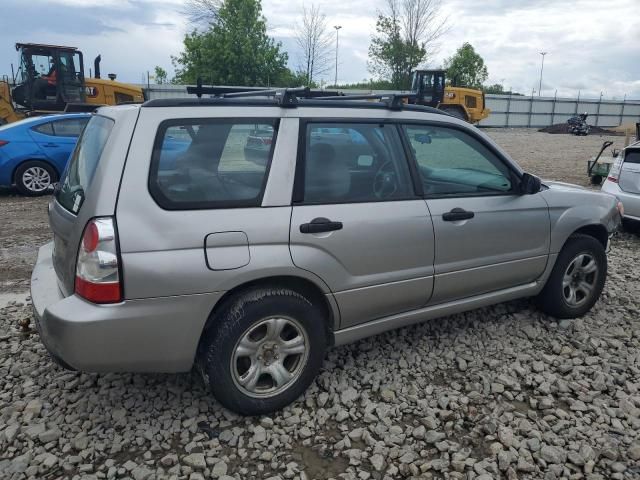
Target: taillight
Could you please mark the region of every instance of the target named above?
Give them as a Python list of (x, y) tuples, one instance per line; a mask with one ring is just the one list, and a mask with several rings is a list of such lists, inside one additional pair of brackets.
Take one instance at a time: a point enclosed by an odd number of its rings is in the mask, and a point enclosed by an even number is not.
[(0, 140), (0, 147), (7, 145), (9, 142), (4, 140)]
[(618, 183), (623, 161), (621, 153), (616, 159), (610, 170), (608, 174), (607, 180), (614, 183)]
[(263, 137), (262, 140), (263, 144), (270, 145), (272, 144), (272, 138), (267, 138)]
[(119, 262), (117, 240), (113, 219), (109, 217), (91, 219), (86, 226), (80, 243), (76, 267), (75, 288), (76, 294), (91, 302), (101, 304), (121, 302), (122, 298), (122, 285), (119, 270)]

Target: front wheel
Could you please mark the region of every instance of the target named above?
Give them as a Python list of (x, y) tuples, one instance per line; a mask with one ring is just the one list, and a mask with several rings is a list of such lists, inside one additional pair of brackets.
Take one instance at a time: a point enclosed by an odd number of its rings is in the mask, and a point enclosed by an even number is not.
[(228, 301), (215, 316), (211, 326), (205, 333), (199, 351), (198, 363), (204, 378), (218, 401), (227, 408), (243, 415), (259, 415), (275, 411), (291, 403), (303, 393), (314, 379), (322, 364), (326, 345), (325, 323), (320, 309), (303, 296), (292, 290), (277, 288), (252, 290)]
[(55, 180), (55, 172), (51, 166), (46, 163), (39, 161), (27, 161), (19, 166), (16, 170), (15, 175), (15, 182), (16, 188), (21, 194), (29, 196), (38, 196), (46, 194), (54, 184)]
[(582, 316), (590, 310), (599, 297), (603, 289), (607, 272), (607, 260), (604, 247), (596, 238), (586, 235), (574, 234), (569, 239), (559, 254), (551, 274), (544, 288), (537, 298), (537, 303), (541, 310), (550, 315), (559, 318), (574, 318)]

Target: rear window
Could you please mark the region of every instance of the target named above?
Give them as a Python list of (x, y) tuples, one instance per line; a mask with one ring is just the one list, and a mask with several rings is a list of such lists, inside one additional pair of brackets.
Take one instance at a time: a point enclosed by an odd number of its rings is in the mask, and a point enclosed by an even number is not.
[(268, 170), (275, 141), (277, 123), (274, 119), (232, 120), (193, 119), (165, 121), (160, 125), (153, 152), (149, 180), (149, 189), (152, 196), (162, 208), (173, 210), (215, 208), (256, 207), (260, 206), (266, 182)]
[(624, 161), (624, 163), (635, 164), (640, 164), (640, 150), (627, 150), (625, 154)]
[(74, 213), (78, 213), (84, 201), (86, 192), (92, 180), (101, 155), (114, 124), (114, 120), (101, 116), (95, 115), (91, 119), (82, 133), (71, 156), (62, 182), (56, 193), (57, 200), (64, 208)]

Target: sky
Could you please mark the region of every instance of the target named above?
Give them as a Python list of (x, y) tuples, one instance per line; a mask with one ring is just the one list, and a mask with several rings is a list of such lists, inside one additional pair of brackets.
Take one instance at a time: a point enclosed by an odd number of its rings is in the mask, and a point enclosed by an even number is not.
[[(447, 19), (448, 31), (440, 40), (437, 51), (425, 66), (436, 69), (465, 42), (469, 42), (484, 59), (489, 73), (488, 84), (499, 83), (520, 93), (538, 95), (542, 52), (546, 50), (541, 95), (576, 97), (579, 91), (582, 98), (623, 98), (640, 100), (640, 17), (637, 13), (638, 0), (574, 0), (570, 2), (558, 0), (442, 0), (441, 17)], [(182, 0), (2, 0), (2, 15), (0, 19), (0, 74), (10, 74), (10, 63), (18, 64), (15, 42), (49, 43), (79, 47), (84, 53), (86, 75), (97, 53), (102, 55), (102, 74), (116, 72), (120, 81), (140, 83), (146, 74), (158, 65), (173, 74), (170, 56), (180, 54), (184, 34), (192, 29), (181, 13)], [(338, 83), (358, 82), (372, 77), (367, 68), (368, 47), (378, 11), (384, 7), (384, 0), (323, 0), (316, 3), (326, 15), (328, 26), (341, 25), (339, 48)], [(267, 21), (269, 34), (281, 43), (290, 56), (290, 67), (295, 68), (299, 58), (293, 37), (296, 23), (300, 20), (303, 0), (263, 0), (263, 11)], [(334, 74), (332, 70), (326, 77), (332, 82)]]

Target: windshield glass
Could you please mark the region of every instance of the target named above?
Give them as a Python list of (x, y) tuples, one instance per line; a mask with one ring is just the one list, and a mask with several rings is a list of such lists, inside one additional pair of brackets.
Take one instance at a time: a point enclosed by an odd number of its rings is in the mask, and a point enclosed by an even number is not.
[(68, 165), (61, 187), (57, 190), (56, 197), (59, 203), (65, 208), (75, 214), (78, 213), (83, 203), (103, 150), (115, 121), (105, 117), (95, 115), (90, 120), (79, 139)]

